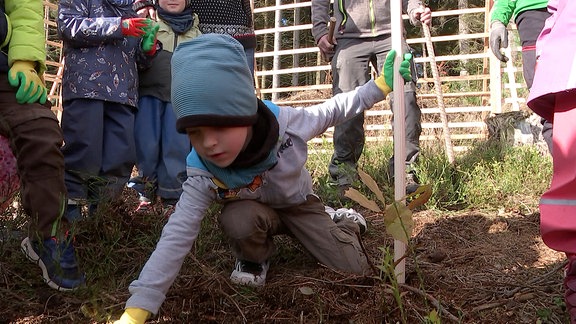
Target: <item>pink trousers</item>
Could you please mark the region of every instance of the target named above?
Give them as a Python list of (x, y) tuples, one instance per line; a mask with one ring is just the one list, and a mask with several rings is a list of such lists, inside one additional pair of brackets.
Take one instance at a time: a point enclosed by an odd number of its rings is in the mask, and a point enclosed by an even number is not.
[(541, 222), (540, 228), (543, 241), (553, 249), (571, 254), (576, 254), (576, 91), (569, 91), (556, 94), (556, 99), (553, 124), (553, 176), (549, 190), (543, 194), (540, 202)]

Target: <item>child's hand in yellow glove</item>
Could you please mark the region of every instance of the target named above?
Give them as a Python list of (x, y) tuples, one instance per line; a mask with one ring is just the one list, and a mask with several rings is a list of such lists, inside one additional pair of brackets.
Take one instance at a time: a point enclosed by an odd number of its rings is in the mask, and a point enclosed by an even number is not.
[(38, 102), (41, 104), (45, 104), (47, 97), (47, 90), (43, 82), (35, 69), (35, 62), (27, 61), (15, 61), (10, 69), (8, 73), (8, 80), (11, 86), (18, 88), (16, 95), (17, 102), (21, 104)]
[[(393, 91), (394, 77), (394, 61), (396, 54), (396, 50), (392, 50), (387, 54), (385, 62), (382, 69), (382, 73), (380, 75), (375, 81), (376, 84), (386, 96)], [(405, 81), (410, 81), (411, 79), (410, 61), (412, 58), (412, 54), (408, 53), (404, 54), (404, 58), (400, 65), (399, 72)]]
[(144, 324), (146, 320), (150, 315), (150, 312), (147, 311), (143, 309), (137, 308), (127, 308), (124, 312), (120, 319), (113, 322), (113, 324)]

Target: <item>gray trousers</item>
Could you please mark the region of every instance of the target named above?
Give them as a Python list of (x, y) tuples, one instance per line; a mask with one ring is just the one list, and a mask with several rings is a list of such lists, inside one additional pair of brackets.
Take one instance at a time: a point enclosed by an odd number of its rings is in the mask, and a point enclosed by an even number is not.
[(234, 256), (239, 259), (257, 263), (261, 263), (269, 259), (276, 251), (273, 236), (281, 234), (288, 234), (295, 238), (321, 263), (333, 269), (364, 275), (370, 274), (371, 270), (358, 238), (359, 229), (357, 224), (347, 218), (335, 223), (325, 211), (325, 207), (315, 195), (309, 195), (306, 202), (296, 206), (278, 209), (274, 209), (262, 203), (252, 200), (242, 200), (230, 202), (225, 204), (218, 219), (222, 229), (229, 239)]
[[(376, 38), (339, 39), (332, 62), (333, 90), (333, 95), (350, 91), (366, 83), (371, 79), (370, 70), (370, 63), (380, 71), (387, 55), (391, 48), (391, 37), (374, 37)], [(329, 167), (329, 171), (333, 179), (340, 185), (350, 185), (356, 178), (357, 163), (363, 151), (365, 139), (364, 128), (364, 115), (360, 114), (352, 119), (334, 127), (334, 152)], [(420, 151), (419, 139), (421, 132), (421, 111), (416, 100), (415, 81), (405, 84), (405, 107), (406, 161), (408, 165), (416, 160)], [(413, 80), (416, 80), (415, 74), (417, 69), (412, 64)], [(393, 158), (390, 158), (390, 167), (393, 171)]]
[[(535, 10), (528, 10), (521, 13), (516, 17), (516, 23), (522, 47), (523, 72), (523, 76), (526, 82), (528, 89), (530, 89), (532, 85), (535, 71), (536, 61), (536, 52), (535, 45), (538, 37), (544, 26), (546, 19), (551, 15), (546, 8)], [(552, 152), (552, 123), (542, 118), (541, 122), (543, 126), (542, 133), (543, 138), (547, 145), (550, 153)]]

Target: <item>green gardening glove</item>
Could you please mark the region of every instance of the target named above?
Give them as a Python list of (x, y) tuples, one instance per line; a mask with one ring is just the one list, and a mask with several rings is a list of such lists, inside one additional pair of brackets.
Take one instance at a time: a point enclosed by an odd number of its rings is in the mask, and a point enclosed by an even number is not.
[[(394, 61), (396, 54), (396, 50), (392, 50), (387, 54), (385, 62), (382, 69), (382, 72), (375, 82), (378, 87), (386, 96), (393, 91), (394, 75)], [(412, 79), (410, 67), (410, 61), (412, 58), (412, 54), (408, 53), (404, 54), (404, 58), (400, 65), (399, 72), (405, 81), (409, 81)]]
[(154, 23), (143, 29), (145, 33), (142, 37), (141, 47), (145, 54), (149, 56), (153, 56), (156, 52), (157, 48), (157, 33), (160, 27), (158, 24)]
[(113, 324), (144, 324), (147, 318), (150, 317), (151, 313), (143, 309), (137, 308), (127, 308), (124, 312), (120, 319), (113, 322)]
[(20, 104), (40, 102), (38, 103), (45, 104), (47, 97), (47, 90), (42, 80), (35, 69), (36, 62), (26, 61), (14, 61), (8, 73), (8, 80), (11, 86), (18, 88), (16, 95), (17, 102)]

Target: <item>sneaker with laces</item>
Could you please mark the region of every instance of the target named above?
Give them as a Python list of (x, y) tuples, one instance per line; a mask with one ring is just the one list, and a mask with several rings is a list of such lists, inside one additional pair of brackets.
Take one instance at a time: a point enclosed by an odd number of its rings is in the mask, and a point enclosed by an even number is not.
[(367, 225), (366, 221), (362, 215), (353, 209), (349, 208), (340, 208), (336, 210), (329, 206), (325, 206), (325, 210), (330, 216), (335, 223), (337, 223), (343, 219), (343, 218), (347, 218), (351, 220), (358, 225), (359, 231), (361, 235), (365, 233), (367, 229)]
[(21, 242), (21, 248), (23, 252), (29, 260), (36, 263), (42, 270), (42, 275), (45, 282), (52, 288), (61, 291), (68, 291), (73, 290), (85, 284), (85, 275), (79, 271), (72, 242), (67, 240), (60, 242), (55, 238), (47, 239), (43, 241), (33, 241), (27, 237)]
[(231, 281), (236, 284), (245, 285), (255, 287), (262, 287), (265, 283), (266, 277), (269, 266), (269, 260), (262, 263), (256, 263), (244, 260), (237, 259), (235, 263), (235, 268), (230, 276)]

